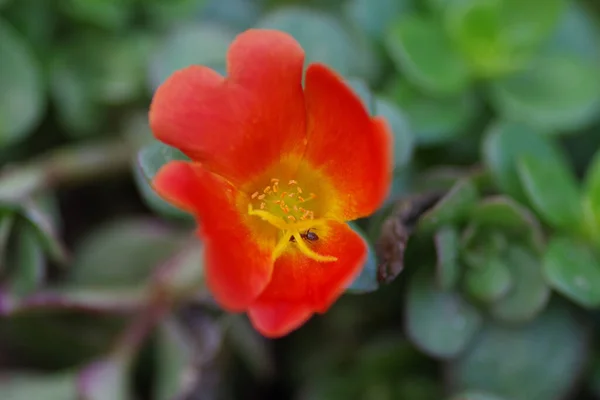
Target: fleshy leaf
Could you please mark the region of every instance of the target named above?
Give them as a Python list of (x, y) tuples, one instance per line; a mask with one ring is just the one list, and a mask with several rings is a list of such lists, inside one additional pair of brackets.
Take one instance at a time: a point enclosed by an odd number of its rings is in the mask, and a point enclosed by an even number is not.
[(508, 293), (491, 306), (490, 313), (497, 319), (509, 322), (521, 322), (532, 319), (542, 311), (546, 306), (550, 298), (550, 289), (543, 277), (541, 261), (535, 255), (528, 251), (518, 247), (510, 247), (504, 261), (510, 272), (513, 283)]
[(465, 390), (472, 388), (496, 394), (510, 400), (555, 400), (564, 399), (577, 382), (589, 352), (589, 340), (586, 331), (570, 310), (561, 305), (555, 304), (534, 320), (524, 325), (514, 326), (489, 321), (480, 334), (478, 338), (456, 362), (450, 363), (447, 370), (452, 385), (457, 390)]
[(484, 137), (482, 149), (482, 158), (490, 172), (497, 186), (505, 193), (522, 202), (526, 202), (527, 198), (523, 190), (517, 171), (518, 160), (525, 155), (537, 157), (539, 161), (550, 164), (561, 157), (554, 145), (537, 130), (518, 123), (500, 121), (490, 125)]
[(496, 257), (489, 257), (484, 264), (477, 267), (467, 269), (465, 276), (465, 283), (466, 289), (469, 295), (478, 300), (485, 303), (489, 303), (498, 300), (507, 294), (513, 284), (513, 280), (509, 269), (502, 260)]
[(440, 291), (430, 277), (431, 270), (420, 267), (410, 279), (407, 296), (405, 329), (408, 336), (413, 343), (423, 351), (434, 357), (444, 359), (451, 359), (461, 353), (469, 344), (481, 326), (482, 319), (477, 310), (463, 299), (458, 293), (450, 291)]
[(0, 145), (20, 140), (32, 132), (39, 122), (45, 107), (45, 96), (40, 65), (33, 52), (28, 45), (10, 25), (0, 19), (0, 59), (3, 60), (0, 65)]
[(570, 238), (560, 236), (552, 239), (548, 245), (544, 258), (544, 273), (550, 285), (556, 290), (583, 307), (591, 308), (600, 306), (600, 261), (590, 248)]
[(405, 167), (410, 163), (415, 145), (415, 141), (406, 117), (398, 107), (388, 100), (381, 98), (375, 98), (375, 106), (376, 114), (385, 118), (391, 128), (393, 135), (393, 154), (396, 167)]
[(453, 227), (443, 227), (436, 232), (434, 239), (437, 257), (436, 272), (436, 278), (438, 286), (443, 290), (449, 290), (454, 289), (460, 276), (459, 250), (460, 246), (458, 232)]
[(379, 286), (377, 275), (377, 262), (374, 248), (367, 238), (366, 234), (356, 224), (351, 222), (349, 224), (351, 228), (363, 238), (368, 245), (368, 254), (364, 265), (358, 277), (347, 287), (346, 291), (350, 293), (356, 293), (358, 294), (371, 292), (377, 290)]
[(458, 181), (442, 199), (430, 210), (424, 214), (419, 224), (419, 229), (429, 232), (445, 225), (450, 225), (461, 222), (464, 220), (472, 208), (478, 202), (479, 194), (477, 189), (471, 180), (467, 179), (463, 179)]
[(518, 173), (529, 200), (536, 210), (545, 221), (556, 228), (573, 232), (581, 232), (582, 228), (581, 198), (578, 184), (573, 173), (569, 170), (569, 166), (560, 157), (553, 160), (541, 160), (535, 156), (525, 155), (518, 162)]
[(433, 19), (427, 19), (414, 14), (402, 18), (392, 25), (391, 29), (387, 32), (385, 43), (389, 53), (399, 70), (406, 74), (409, 80), (429, 93), (443, 95), (458, 94), (467, 89), (470, 83), (470, 73), (459, 54), (455, 52), (453, 46), (440, 25)]

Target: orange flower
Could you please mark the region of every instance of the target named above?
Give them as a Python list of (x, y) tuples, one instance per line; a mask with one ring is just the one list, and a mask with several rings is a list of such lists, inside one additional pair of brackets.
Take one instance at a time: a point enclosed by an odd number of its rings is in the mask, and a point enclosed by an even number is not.
[(228, 78), (204, 66), (192, 66), (174, 73), (156, 92), (150, 110), (150, 126), (159, 140), (180, 150), (191, 158), (192, 162), (172, 161), (163, 167), (153, 181), (153, 188), (167, 201), (195, 215), (200, 221), (200, 235), (205, 244), (205, 270), (207, 283), (216, 300), (224, 309), (234, 312), (247, 311), (254, 327), (266, 337), (280, 337), (298, 328), (315, 313), (325, 312), (358, 274), (366, 256), (366, 244), (345, 222), (369, 215), (381, 205), (387, 195), (391, 180), (391, 136), (385, 122), (379, 118), (371, 118), (359, 99), (336, 75), (323, 65), (313, 64), (307, 68), (304, 89), (302, 85), (304, 51), (289, 34), (270, 30), (249, 30), (239, 35), (228, 51)]

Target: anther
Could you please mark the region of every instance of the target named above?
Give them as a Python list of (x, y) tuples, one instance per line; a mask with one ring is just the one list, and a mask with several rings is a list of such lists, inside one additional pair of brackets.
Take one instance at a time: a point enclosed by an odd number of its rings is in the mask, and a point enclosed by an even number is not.
[(259, 192), (254, 192), (251, 196), (252, 199), (255, 199), (259, 194)]
[(294, 180), (290, 180), (288, 183), (288, 185), (296, 185), (297, 183), (298, 182)]
[(288, 193), (284, 191), (284, 193), (283, 191), (280, 197), (282, 200), (287, 194)]
[(275, 178), (273, 178), (272, 177), (271, 182), (276, 184), (279, 183), (279, 179)]
[(288, 197), (293, 198), (295, 195), (295, 193), (291, 192), (293, 193), (288, 194)]
[(291, 215), (290, 214), (287, 218), (292, 221), (295, 222), (296, 220), (297, 219), (293, 216)]
[(302, 196), (298, 196), (298, 200), (301, 202), (305, 202), (306, 201)]
[(266, 194), (269, 194), (267, 193), (271, 192), (272, 188), (269, 186), (267, 186), (264, 190), (263, 192)]
[(265, 202), (261, 202), (260, 207), (261, 211), (262, 210), (266, 207), (266, 203)]
[(262, 194), (258, 196), (259, 201), (260, 200), (264, 200), (266, 196), (265, 194)]
[(298, 186), (297, 189), (297, 191), (300, 195), (302, 193), (302, 189)]

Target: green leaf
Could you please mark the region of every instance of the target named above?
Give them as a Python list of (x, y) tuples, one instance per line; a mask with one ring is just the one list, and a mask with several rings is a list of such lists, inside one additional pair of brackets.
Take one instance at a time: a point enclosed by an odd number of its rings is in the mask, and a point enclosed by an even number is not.
[(584, 58), (576, 58), (567, 54), (556, 54), (541, 57), (521, 72), (511, 75), (492, 83), (490, 95), (493, 104), (501, 116), (514, 121), (526, 123), (549, 133), (560, 133), (564, 131), (574, 131), (584, 127), (597, 118), (600, 113), (600, 75), (598, 75), (598, 63)]
[(492, 394), (478, 391), (466, 391), (454, 396), (449, 399), (451, 400), (506, 400)]
[(561, 18), (552, 36), (542, 50), (546, 54), (570, 54), (577, 58), (585, 58), (593, 60), (600, 60), (600, 27), (596, 21), (595, 16), (588, 7), (582, 3), (570, 1), (567, 6), (565, 12), (562, 13)]
[(211, 23), (203, 24), (188, 24), (179, 27), (166, 36), (156, 51), (149, 65), (148, 77), (150, 87), (155, 89), (167, 79), (173, 72), (191, 65), (203, 65), (221, 71), (225, 68), (227, 49), (235, 37), (235, 32), (225, 27)]
[(449, 290), (454, 289), (460, 276), (460, 264), (458, 259), (460, 244), (457, 230), (451, 227), (443, 227), (436, 232), (434, 239), (437, 257), (436, 272), (436, 278), (438, 287), (443, 290)]
[(369, 45), (357, 35), (351, 33), (335, 16), (310, 9), (290, 6), (280, 8), (266, 15), (258, 22), (257, 27), (264, 29), (277, 29), (288, 33), (296, 39), (305, 51), (305, 64), (320, 62), (326, 64), (343, 76), (348, 77), (356, 77), (371, 81), (376, 73), (379, 66), (374, 64), (375, 58)]
[(500, 75), (513, 71), (521, 67), (530, 59), (538, 45), (549, 36), (561, 13), (564, 0), (533, 0), (526, 2), (518, 0), (456, 0), (448, 3), (444, 10), (444, 21), (446, 28), (454, 43), (469, 61), (474, 70), (479, 74), (486, 77)]
[(481, 326), (482, 319), (475, 308), (462, 299), (458, 293), (452, 292), (444, 292), (437, 289), (431, 277), (430, 270), (426, 268), (421, 268), (410, 278), (406, 306), (406, 332), (410, 340), (421, 350), (434, 357), (444, 359), (449, 359), (457, 356), (467, 347)]
[(0, 19), (0, 71), (0, 146), (23, 139), (35, 129), (41, 119), (45, 106), (45, 96), (41, 72), (41, 68), (32, 51), (28, 45), (10, 25)]
[(406, 118), (402, 112), (394, 103), (382, 98), (375, 98), (375, 105), (376, 115), (384, 117), (388, 123), (393, 133), (393, 142), (394, 146), (393, 151), (395, 167), (405, 167), (410, 163), (414, 149), (415, 141)]
[(460, 56), (454, 50), (444, 31), (434, 19), (429, 20), (413, 14), (399, 19), (386, 34), (385, 43), (389, 53), (397, 68), (407, 75), (409, 80), (429, 93), (445, 95), (461, 93), (467, 89), (470, 83), (470, 73)]
[(54, 400), (76, 399), (76, 382), (75, 375), (71, 373), (38, 374), (28, 373), (21, 373), (19, 374), (11, 374), (4, 376), (0, 383), (0, 393), (2, 393), (3, 400), (31, 400), (35, 399)]
[(155, 388), (155, 396), (156, 400), (173, 400), (184, 394), (186, 371), (193, 366), (193, 359), (194, 349), (192, 344), (186, 334), (177, 324), (175, 320), (169, 319), (160, 324), (157, 343), (157, 378)]
[(449, 364), (447, 371), (452, 385), (458, 390), (473, 388), (512, 400), (558, 400), (566, 398), (576, 384), (589, 353), (589, 340), (585, 330), (570, 310), (556, 304), (532, 321), (522, 326), (514, 326), (490, 322), (484, 328), (479, 337), (456, 362)]
[(518, 162), (518, 170), (519, 176), (531, 203), (539, 214), (549, 225), (573, 232), (581, 231), (582, 220), (580, 191), (575, 177), (568, 165), (561, 157), (549, 162), (549, 160), (542, 160), (531, 155), (523, 155)]
[(421, 92), (403, 80), (397, 80), (388, 85), (387, 95), (399, 105), (406, 118), (417, 143), (424, 145), (432, 145), (447, 142), (463, 135), (468, 132), (467, 128), (477, 114), (478, 106), (473, 95), (468, 92), (456, 96), (434, 97)]
[(513, 280), (509, 269), (504, 262), (496, 257), (490, 257), (481, 265), (467, 269), (465, 276), (465, 283), (468, 294), (479, 301), (486, 303), (490, 303), (498, 300), (507, 294), (513, 284)]
[(432, 231), (446, 225), (452, 225), (464, 221), (466, 217), (479, 198), (479, 194), (477, 189), (471, 180), (467, 179), (463, 179), (458, 181), (442, 199), (431, 209), (425, 213), (419, 222), (419, 228), (427, 232)]
[(543, 310), (547, 304), (550, 297), (550, 289), (543, 277), (541, 262), (537, 257), (530, 252), (519, 247), (513, 246), (508, 249), (506, 258), (504, 260), (505, 265), (509, 268), (513, 283), (509, 292), (498, 301), (491, 307), (490, 312), (495, 318), (509, 322), (521, 322), (529, 320), (533, 318)]
[(526, 237), (530, 244), (536, 249), (540, 249), (543, 245), (544, 238), (542, 229), (539, 222), (533, 214), (527, 209), (509, 197), (501, 196), (493, 196), (483, 200), (471, 211), (469, 221), (479, 227), (498, 230), (512, 237)]
[(147, 283), (147, 279), (153, 270), (183, 246), (182, 235), (151, 220), (143, 219), (119, 219), (102, 226), (77, 245), (71, 272), (68, 278), (69, 287), (90, 287), (95, 288), (104, 287), (117, 288), (142, 286)]
[(588, 167), (584, 181), (583, 195), (584, 209), (585, 216), (584, 221), (592, 238), (598, 243), (600, 243), (600, 151), (597, 151), (593, 159)]
[(10, 287), (11, 293), (19, 297), (27, 295), (35, 291), (41, 285), (45, 275), (46, 262), (43, 250), (38, 240), (34, 229), (29, 225), (21, 223), (16, 226), (13, 230), (13, 239), (7, 255), (7, 263), (10, 274)]
[(94, 25), (103, 28), (115, 30), (124, 28), (132, 18), (134, 10), (132, 0), (64, 0), (58, 3), (67, 15), (76, 20)]
[(570, 238), (559, 236), (552, 239), (548, 245), (543, 260), (544, 273), (547, 280), (554, 289), (583, 307), (592, 308), (600, 305), (600, 261), (590, 248)]
[(518, 160), (525, 155), (529, 155), (549, 164), (560, 159), (561, 155), (549, 140), (541, 135), (538, 131), (521, 124), (503, 121), (499, 121), (494, 123), (488, 128), (482, 143), (482, 157), (496, 184), (502, 192), (513, 197), (519, 201), (526, 202), (527, 198), (523, 190), (517, 171)]
[(396, 17), (409, 11), (413, 8), (411, 0), (351, 0), (345, 4), (344, 12), (348, 19), (358, 28), (365, 32), (371, 39), (379, 41), (383, 40), (384, 35), (393, 22)]
[(351, 283), (346, 289), (347, 292), (359, 294), (372, 292), (378, 289), (379, 285), (377, 277), (377, 262), (373, 246), (367, 238), (366, 234), (361, 230), (356, 223), (350, 222), (349, 225), (367, 244), (368, 250), (367, 258), (359, 275)]
[(138, 162), (146, 178), (149, 180), (153, 179), (160, 168), (169, 162), (175, 160), (181, 160), (188, 161), (189, 159), (181, 152), (179, 150), (157, 141), (153, 141), (141, 149), (138, 154)]

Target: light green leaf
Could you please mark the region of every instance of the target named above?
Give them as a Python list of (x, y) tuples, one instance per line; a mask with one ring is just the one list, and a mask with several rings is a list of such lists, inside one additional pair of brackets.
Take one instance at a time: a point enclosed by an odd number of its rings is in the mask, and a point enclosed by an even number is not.
[(13, 230), (13, 236), (12, 245), (9, 249), (6, 262), (10, 273), (10, 284), (11, 293), (19, 297), (27, 295), (35, 291), (41, 285), (45, 275), (46, 262), (43, 250), (39, 242), (33, 227), (27, 224), (19, 223)]
[(599, 243), (600, 243), (600, 151), (597, 151), (592, 161), (589, 166), (585, 176), (583, 193), (584, 213), (584, 222), (592, 239)]
[(507, 294), (513, 284), (513, 280), (509, 269), (504, 262), (496, 257), (488, 257), (482, 265), (478, 265), (476, 268), (470, 267), (465, 274), (465, 283), (466, 289), (469, 295), (478, 300), (485, 303), (490, 303), (498, 300)]
[(504, 117), (513, 121), (526, 123), (538, 128), (547, 133), (561, 133), (565, 131), (575, 131), (586, 126), (600, 115), (600, 76), (598, 72), (598, 62), (581, 58), (576, 58), (567, 54), (555, 54), (539, 58), (525, 70), (494, 82), (491, 87), (491, 99), (498, 112)]
[(525, 155), (531, 155), (548, 164), (560, 160), (561, 156), (555, 146), (537, 130), (521, 124), (503, 121), (499, 121), (490, 125), (485, 134), (482, 144), (482, 158), (490, 172), (497, 186), (506, 194), (524, 203), (528, 200), (523, 190), (517, 171), (518, 160)]
[(9, 24), (0, 19), (0, 71), (0, 146), (5, 144), (23, 139), (38, 125), (45, 108), (45, 96), (40, 65), (28, 45)]
[(600, 306), (600, 261), (590, 248), (570, 238), (559, 236), (552, 239), (548, 245), (543, 261), (544, 273), (550, 285), (559, 292), (583, 307), (591, 308)]
[(524, 155), (518, 162), (518, 173), (529, 200), (541, 217), (549, 224), (557, 228), (575, 232), (582, 231), (582, 215), (580, 191), (575, 177), (568, 165), (561, 157), (554, 160), (543, 160), (531, 155)]
[(511, 275), (512, 285), (509, 292), (498, 301), (491, 307), (490, 312), (495, 318), (509, 322), (521, 322), (529, 320), (533, 318), (541, 312), (546, 306), (550, 297), (550, 289), (543, 277), (541, 262), (536, 256), (527, 250), (513, 246), (508, 249), (506, 258), (503, 260)]
[(399, 70), (406, 74), (409, 80), (429, 93), (445, 95), (458, 94), (467, 89), (470, 83), (470, 72), (460, 56), (455, 51), (445, 33), (435, 20), (429, 20), (417, 15), (409, 15), (402, 18), (396, 22), (386, 34), (385, 43), (389, 53)]
[(406, 118), (417, 143), (421, 145), (434, 145), (450, 141), (467, 133), (470, 124), (477, 114), (478, 106), (475, 97), (469, 92), (454, 96), (437, 97), (426, 95), (404, 81), (397, 80), (388, 85), (386, 93), (401, 109)]
[(406, 306), (406, 332), (410, 340), (421, 350), (434, 357), (444, 359), (449, 359), (455, 357), (465, 349), (479, 329), (482, 319), (475, 308), (460, 297), (458, 293), (448, 291), (444, 292), (437, 289), (431, 277), (431, 271), (426, 268), (421, 268), (411, 277), (409, 285)]

